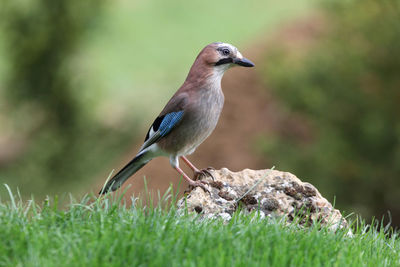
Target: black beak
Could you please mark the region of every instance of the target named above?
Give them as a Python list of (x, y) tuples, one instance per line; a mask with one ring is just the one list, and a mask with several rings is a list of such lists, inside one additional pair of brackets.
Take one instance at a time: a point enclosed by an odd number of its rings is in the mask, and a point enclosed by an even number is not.
[(234, 58), (233, 61), (233, 63), (239, 65), (239, 66), (248, 67), (253, 67), (256, 65), (248, 59), (246, 58)]

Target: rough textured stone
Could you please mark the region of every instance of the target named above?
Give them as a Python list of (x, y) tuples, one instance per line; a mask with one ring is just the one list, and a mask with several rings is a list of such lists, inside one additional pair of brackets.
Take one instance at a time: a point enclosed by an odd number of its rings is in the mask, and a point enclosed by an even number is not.
[(333, 207), (318, 191), (313, 185), (303, 182), (294, 175), (290, 173), (276, 170), (252, 170), (248, 169), (238, 172), (232, 172), (225, 168), (219, 170), (213, 170), (214, 181), (209, 177), (201, 177), (211, 184), (206, 187), (210, 190), (210, 194), (198, 187), (194, 189), (183, 198), (178, 201), (178, 210), (182, 212), (187, 208), (189, 212), (199, 213), (203, 218), (216, 218), (220, 217), (226, 220), (230, 220), (233, 213), (238, 209), (244, 212), (249, 213), (253, 211), (258, 211), (261, 218), (268, 217), (280, 218), (285, 217), (289, 223), (294, 219), (297, 213), (297, 218), (301, 218), (298, 223), (304, 226), (311, 225), (314, 221), (319, 221), (321, 225), (325, 225), (334, 230), (348, 226), (346, 221), (338, 210)]

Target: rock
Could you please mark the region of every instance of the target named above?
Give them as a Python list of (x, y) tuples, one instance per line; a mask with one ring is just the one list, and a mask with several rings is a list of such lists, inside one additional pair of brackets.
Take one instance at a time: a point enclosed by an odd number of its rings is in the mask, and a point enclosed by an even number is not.
[(184, 212), (187, 208), (188, 212), (198, 213), (204, 218), (222, 218), (227, 221), (231, 219), (233, 213), (239, 209), (245, 213), (258, 212), (261, 218), (267, 217), (274, 218), (285, 218), (287, 222), (292, 222), (295, 218), (299, 218), (298, 223), (303, 226), (308, 226), (317, 221), (322, 225), (334, 230), (339, 228), (348, 227), (348, 223), (338, 210), (333, 207), (319, 192), (313, 185), (303, 182), (294, 175), (290, 173), (276, 170), (252, 170), (248, 169), (238, 172), (232, 172), (225, 168), (219, 170), (213, 170), (214, 182), (211, 177), (201, 177), (211, 184), (206, 187), (210, 190), (210, 194), (198, 187), (195, 188), (183, 198), (178, 201), (178, 212)]

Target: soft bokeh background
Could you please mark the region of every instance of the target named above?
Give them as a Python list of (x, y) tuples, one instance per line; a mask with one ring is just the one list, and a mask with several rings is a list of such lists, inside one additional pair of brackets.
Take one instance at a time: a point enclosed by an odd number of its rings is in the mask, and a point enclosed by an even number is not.
[[(387, 216), (389, 209), (395, 225), (400, 225), (400, 74), (400, 4), (395, 0), (310, 1), (305, 0), (199, 1), (136, 1), (21, 0), (1, 2), (0, 12), (0, 181), (20, 190), (23, 197), (72, 193), (76, 195), (98, 190), (112, 169), (122, 167), (137, 150), (149, 125), (169, 98), (182, 83), (197, 53), (209, 42), (222, 41), (234, 44), (258, 66), (254, 69), (232, 69), (223, 80), (226, 103), (220, 122), (215, 132), (191, 158), (200, 167), (227, 167), (233, 170), (271, 167), (292, 172), (303, 180), (311, 182), (331, 201), (347, 213), (356, 212), (367, 218)], [(131, 180), (134, 193), (143, 192), (143, 176), (147, 177), (150, 188), (164, 190), (171, 182), (176, 184), (178, 177), (168, 165), (168, 159), (153, 160)], [(0, 196), (6, 199), (6, 189), (0, 188)]]

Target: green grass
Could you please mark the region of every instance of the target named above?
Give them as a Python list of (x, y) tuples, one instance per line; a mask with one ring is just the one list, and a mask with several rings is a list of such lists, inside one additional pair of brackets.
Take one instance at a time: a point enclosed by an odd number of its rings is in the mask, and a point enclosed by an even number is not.
[(400, 266), (400, 242), (397, 233), (386, 234), (366, 225), (353, 226), (354, 237), (346, 236), (347, 230), (340, 230), (334, 233), (318, 226), (302, 229), (293, 225), (287, 226), (282, 222), (271, 220), (261, 220), (254, 216), (236, 215), (232, 221), (226, 224), (222, 220), (202, 221), (196, 217), (188, 215), (178, 215), (173, 207), (166, 208), (147, 206), (136, 202), (134, 206), (117, 204), (119, 199), (85, 197), (79, 202), (72, 200), (68, 207), (62, 208), (57, 207), (57, 201), (47, 201), (41, 207), (33, 201), (25, 203), (13, 199), (8, 202), (0, 201), (0, 266)]

